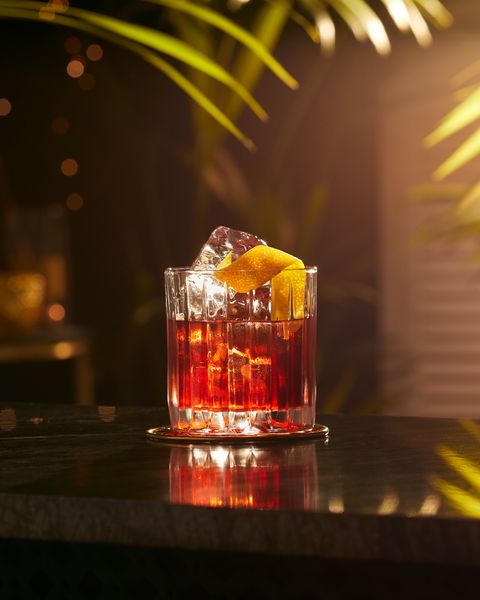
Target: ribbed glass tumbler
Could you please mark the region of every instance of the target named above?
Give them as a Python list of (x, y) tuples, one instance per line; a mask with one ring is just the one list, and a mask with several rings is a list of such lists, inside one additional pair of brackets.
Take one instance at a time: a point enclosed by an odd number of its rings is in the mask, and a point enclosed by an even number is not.
[(165, 273), (168, 350), (168, 403), (171, 425), (175, 431), (193, 434), (250, 435), (261, 433), (308, 431), (312, 429), (315, 419), (316, 381), (315, 371), (316, 353), (317, 270), (315, 266), (302, 269), (289, 269), (288, 277), (295, 277), (303, 283), (300, 290), (292, 285), (274, 286), (274, 279), (247, 293), (240, 293), (217, 279), (214, 270), (194, 270), (187, 268), (168, 268)]

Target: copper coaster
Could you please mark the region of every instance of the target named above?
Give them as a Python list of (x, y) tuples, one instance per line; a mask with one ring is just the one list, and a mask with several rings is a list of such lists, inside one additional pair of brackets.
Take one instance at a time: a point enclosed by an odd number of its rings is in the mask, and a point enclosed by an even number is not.
[(149, 429), (145, 432), (147, 437), (150, 441), (167, 444), (265, 444), (269, 444), (279, 442), (296, 442), (314, 439), (327, 438), (329, 433), (329, 428), (323, 425), (317, 424), (311, 429), (292, 432), (260, 433), (248, 435), (242, 434), (217, 434), (195, 433), (187, 432), (183, 433), (174, 431), (168, 426), (162, 426)]

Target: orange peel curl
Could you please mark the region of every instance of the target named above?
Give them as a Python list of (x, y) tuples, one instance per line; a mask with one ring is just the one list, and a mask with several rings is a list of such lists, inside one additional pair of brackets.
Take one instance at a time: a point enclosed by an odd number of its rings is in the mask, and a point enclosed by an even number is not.
[(249, 250), (235, 261), (231, 262), (231, 254), (227, 255), (220, 264), (215, 274), (218, 279), (240, 293), (247, 293), (271, 281), (272, 291), (272, 320), (302, 319), (304, 315), (304, 304), (306, 273), (304, 263), (299, 259), (285, 252), (268, 246), (258, 245)]

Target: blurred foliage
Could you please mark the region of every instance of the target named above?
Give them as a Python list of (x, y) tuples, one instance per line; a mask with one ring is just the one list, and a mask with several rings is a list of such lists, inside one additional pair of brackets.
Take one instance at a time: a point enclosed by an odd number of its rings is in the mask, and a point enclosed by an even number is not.
[[(90, 11), (63, 0), (51, 0), (47, 3), (22, 0), (0, 0), (0, 18), (38, 20), (76, 29), (118, 45), (139, 56), (166, 76), (192, 99), (192, 118), (195, 140), (193, 151), (187, 159), (197, 179), (194, 219), (198, 232), (192, 241), (193, 253), (205, 236), (207, 214), (212, 202), (224, 202), (249, 230), (262, 233), (272, 245), (297, 253), (307, 260), (325, 227), (328, 191), (319, 180), (301, 200), (281, 182), (299, 120), (312, 99), (317, 82), (332, 64), (325, 58), (334, 51), (339, 28), (347, 28), (359, 42), (369, 41), (380, 55), (387, 55), (391, 48), (389, 28), (411, 33), (422, 47), (432, 43), (431, 26), (442, 30), (451, 24), (452, 16), (440, 0), (236, 0), (220, 1), (151, 0), (116, 3), (101, 2)], [(226, 142), (230, 133), (251, 150), (254, 144), (237, 124), (246, 107), (260, 119), (267, 120), (267, 113), (254, 96), (258, 83), (267, 69), (292, 90), (298, 86), (296, 80), (274, 57), (277, 45), (290, 22), (298, 26), (322, 49), (302, 87), (302, 94), (296, 95), (280, 127), (275, 129), (276, 141), (268, 166), (254, 191)], [(335, 262), (322, 274), (319, 292), (321, 300), (339, 304), (348, 301), (375, 302), (375, 291), (361, 280), (369, 258), (354, 255), (346, 240), (338, 240), (336, 256), (349, 265), (339, 280)], [(163, 315), (163, 303), (155, 294), (155, 287), (137, 282), (134, 293), (136, 306), (133, 322), (117, 335), (130, 339), (129, 350), (116, 367), (121, 373), (123, 390), (135, 388), (128, 376), (129, 367), (134, 359), (134, 349), (143, 343), (148, 328), (142, 326)], [(343, 411), (367, 361), (372, 357), (372, 347), (349, 350), (352, 365), (337, 365), (340, 376), (322, 395), (325, 411)], [(319, 377), (330, 369), (328, 339), (335, 338), (336, 321), (332, 320), (325, 327), (319, 347)], [(359, 410), (365, 412), (375, 409), (382, 400), (376, 393)]]
[[(269, 2), (230, 0), (227, 4), (231, 14), (247, 4), (256, 5), (248, 28), (243, 28), (230, 18), (201, 1), (195, 2), (184, 0), (144, 0), (169, 12), (177, 32), (177, 36), (106, 14), (69, 5), (68, 0), (51, 0), (44, 2), (21, 0), (0, 0), (0, 18), (38, 20), (81, 30), (121, 46), (137, 54), (168, 77), (178, 86), (225, 131), (233, 135), (251, 150), (254, 144), (234, 123), (246, 105), (261, 119), (266, 120), (266, 112), (253, 97), (252, 92), (266, 67), (270, 69), (280, 80), (293, 89), (298, 86), (297, 82), (274, 57), (272, 53), (289, 19), (300, 25), (314, 42), (320, 43), (327, 54), (334, 49), (336, 27), (333, 15), (342, 20), (359, 41), (369, 40), (381, 55), (390, 52), (390, 40), (377, 10), (364, 0), (277, 0)], [(439, 0), (382, 0), (373, 4), (382, 5), (400, 31), (411, 31), (421, 45), (431, 44), (430, 23), (439, 28), (449, 27), (453, 18)], [(205, 149), (207, 157), (224, 137), (217, 132), (208, 134), (211, 139)], [(188, 77), (161, 56), (165, 55), (186, 65)], [(225, 86), (230, 93), (215, 88), (215, 82)], [(218, 9), (225, 9), (224, 3), (218, 3)], [(200, 118), (203, 129), (206, 122)], [(241, 47), (236, 52), (235, 43)]]
[[(480, 60), (467, 67), (453, 78), (452, 83), (455, 89), (455, 96), (458, 102), (457, 106), (446, 115), (425, 141), (426, 146), (430, 148), (467, 130), (467, 138), (444, 161), (436, 170), (433, 175), (434, 180), (441, 182), (465, 166), (480, 155), (480, 84), (477, 79), (480, 74)], [(448, 207), (430, 227), (426, 237), (430, 239), (444, 239), (451, 242), (466, 240), (480, 241), (480, 179), (469, 185), (457, 186), (455, 191), (451, 185), (439, 184), (433, 188), (433, 194), (426, 194), (427, 199), (443, 197), (451, 191), (451, 200)], [(480, 257), (480, 250), (473, 250), (472, 257), (477, 261)]]
[[(478, 456), (474, 459), (470, 459), (454, 451), (446, 445), (442, 445), (437, 448), (437, 453), (450, 468), (457, 477), (462, 482), (462, 486), (450, 482), (438, 477), (433, 478), (432, 484), (459, 513), (467, 517), (480, 518), (480, 470)], [(466, 419), (458, 422), (480, 443), (480, 426), (474, 420)]]

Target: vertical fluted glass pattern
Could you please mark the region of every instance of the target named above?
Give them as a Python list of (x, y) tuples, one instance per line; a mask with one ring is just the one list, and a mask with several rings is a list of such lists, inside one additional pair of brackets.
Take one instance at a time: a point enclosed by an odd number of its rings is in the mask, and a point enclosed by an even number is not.
[(168, 403), (172, 428), (193, 433), (244, 434), (281, 431), (297, 431), (311, 428), (314, 424), (316, 388), (315, 376), (316, 340), (316, 268), (307, 267), (303, 314), (303, 318), (293, 318), (293, 309), (286, 320), (271, 320), (271, 298), (269, 281), (254, 291), (238, 293), (216, 279), (214, 272), (185, 269), (167, 269), (165, 276), (168, 343)]

